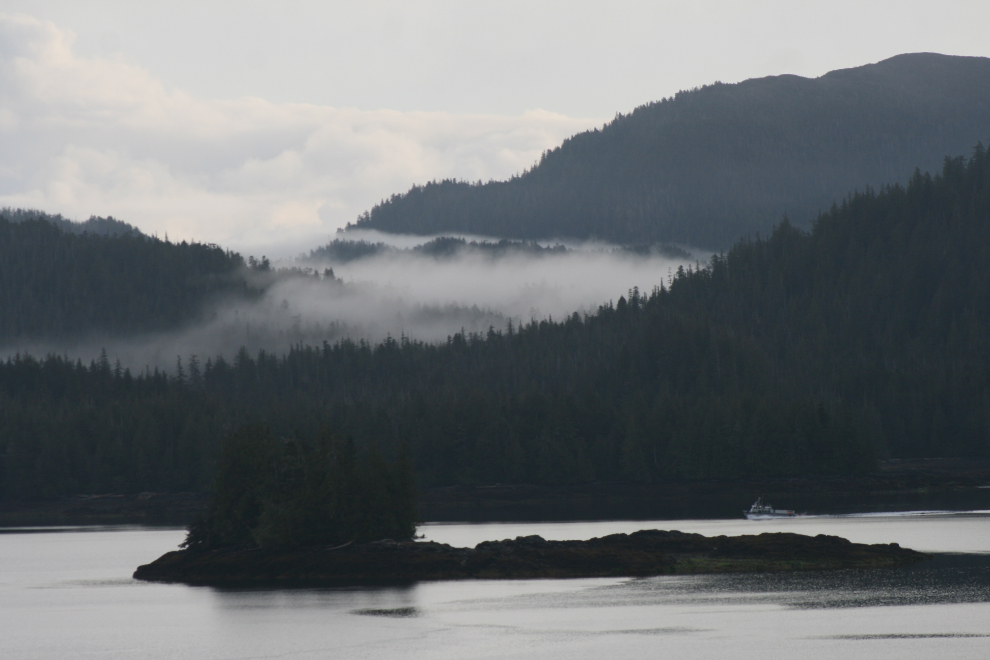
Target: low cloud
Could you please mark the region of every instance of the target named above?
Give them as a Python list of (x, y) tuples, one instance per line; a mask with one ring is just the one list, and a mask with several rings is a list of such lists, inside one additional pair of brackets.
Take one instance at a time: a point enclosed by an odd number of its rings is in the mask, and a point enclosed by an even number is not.
[[(409, 251), (370, 257), (342, 264), (315, 264), (320, 267), (331, 265), (337, 276), (346, 282), (362, 286), (369, 286), (398, 300), (426, 306), (475, 306), (494, 311), (517, 322), (551, 317), (559, 319), (574, 312), (592, 312), (601, 304), (616, 300), (636, 286), (646, 293), (667, 280), (680, 265), (694, 262), (693, 253), (685, 258), (673, 258), (660, 255), (636, 256), (615, 247), (601, 244), (572, 244), (567, 251), (535, 255), (522, 251), (512, 251), (493, 257), (482, 251), (465, 250), (452, 257), (436, 258)], [(422, 238), (365, 232), (359, 236), (370, 242), (385, 242), (401, 247), (422, 243)]]
[[(673, 258), (657, 254), (637, 255), (615, 248), (596, 245), (561, 251), (506, 250), (495, 253), (469, 249), (441, 257), (408, 249), (339, 263), (311, 261), (306, 264), (320, 273), (333, 267), (335, 279), (313, 275), (279, 279), (258, 302), (228, 301), (204, 310), (200, 319), (180, 331), (129, 338), (82, 337), (63, 342), (23, 342), (0, 349), (0, 357), (18, 352), (39, 356), (54, 352), (89, 362), (105, 347), (110, 359), (137, 371), (149, 366), (173, 371), (177, 356), (205, 358), (222, 354), (229, 360), (242, 345), (253, 354), (261, 349), (282, 355), (295, 345), (318, 345), (347, 338), (377, 343), (388, 337), (438, 343), (459, 332), (486, 333), (490, 327), (503, 332), (510, 322), (517, 326), (532, 320), (563, 319), (573, 313), (594, 313), (599, 305), (615, 301), (635, 286), (645, 293), (664, 282), (681, 266), (695, 261), (695, 254)], [(366, 238), (386, 238), (405, 248), (413, 244), (413, 237), (371, 235)]]
[(0, 130), (5, 148), (0, 153), (0, 206), (35, 208), (80, 219), (95, 215), (114, 215), (149, 233), (222, 244), (254, 253), (291, 254), (320, 241), (383, 198), (430, 179), (503, 179), (533, 164), (543, 150), (601, 121), (572, 118), (535, 109), (520, 116), (464, 115), (435, 112), (372, 111), (301, 104), (276, 104), (257, 98), (226, 100), (199, 98), (165, 86), (151, 73), (120, 58), (82, 58), (73, 53), (73, 34), (27, 15), (0, 15)]

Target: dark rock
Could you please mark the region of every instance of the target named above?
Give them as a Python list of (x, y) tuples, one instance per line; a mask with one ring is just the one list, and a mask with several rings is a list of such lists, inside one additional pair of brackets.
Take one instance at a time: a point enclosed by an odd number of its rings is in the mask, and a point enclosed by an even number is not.
[(809, 570), (894, 566), (924, 560), (929, 556), (891, 544), (866, 545), (827, 535), (812, 537), (787, 533), (709, 537), (675, 531), (645, 530), (631, 534), (615, 534), (586, 541), (549, 541), (537, 536), (519, 537), (513, 540), (486, 541), (471, 549), (430, 542), (399, 542), (392, 540), (330, 548), (320, 547), (277, 549), (244, 546), (203, 551), (184, 550), (167, 553), (151, 564), (140, 566), (134, 574), (136, 579), (204, 585), (233, 586), (402, 583), (422, 580), (614, 577), (720, 572)]

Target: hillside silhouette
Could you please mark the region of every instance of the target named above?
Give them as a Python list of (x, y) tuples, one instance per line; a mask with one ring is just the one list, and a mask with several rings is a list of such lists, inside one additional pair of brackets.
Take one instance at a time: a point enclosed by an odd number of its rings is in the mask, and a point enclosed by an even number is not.
[(990, 138), (990, 59), (920, 53), (900, 55), (875, 64), (835, 71), (813, 79), (784, 74), (733, 84), (712, 84), (641, 106), (599, 128), (575, 135), (544, 155), (536, 166), (509, 180), (482, 184), (449, 180), (426, 183), (382, 202), (347, 227), (415, 234), (458, 232), (514, 239), (597, 239), (624, 244), (671, 242), (709, 248), (729, 247), (743, 236), (769, 232), (785, 213), (798, 227), (807, 227), (821, 213), (853, 191), (903, 181), (917, 167), (924, 171), (938, 171), (944, 157), (968, 152), (977, 141)]

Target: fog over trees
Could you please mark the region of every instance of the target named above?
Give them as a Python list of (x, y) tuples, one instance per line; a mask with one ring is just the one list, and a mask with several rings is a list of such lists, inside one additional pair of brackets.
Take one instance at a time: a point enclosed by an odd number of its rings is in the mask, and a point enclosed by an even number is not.
[[(915, 172), (906, 184), (860, 191), (821, 214), (807, 232), (783, 220), (767, 238), (747, 238), (698, 267), (682, 267), (649, 292), (633, 289), (616, 301), (582, 313), (455, 334), (439, 344), (397, 337), (378, 343), (348, 340), (296, 345), (285, 352), (235, 350), (181, 358), (170, 371), (125, 369), (105, 355), (88, 364), (61, 357), (12, 356), (0, 365), (0, 494), (24, 498), (83, 492), (203, 489), (220, 439), (245, 423), (264, 421), (277, 437), (312, 439), (325, 427), (353, 440), (359, 454), (375, 446), (391, 457), (405, 444), (420, 486), (503, 482), (556, 483), (595, 480), (639, 480), (840, 473), (871, 471), (878, 457), (987, 456), (990, 452), (990, 287), (982, 271), (990, 256), (990, 158), (979, 144), (968, 158), (947, 158), (936, 176)], [(217, 248), (162, 245), (152, 248), (126, 236), (105, 239), (136, 250), (199, 254), (222, 273), (234, 257)], [(38, 240), (61, 246), (65, 235), (28, 225)], [(308, 273), (330, 287), (337, 280)]]
[[(762, 477), (868, 472), (884, 457), (990, 457), (990, 287), (982, 271), (990, 256), (990, 159), (978, 138), (990, 133), (990, 60), (915, 54), (810, 80), (786, 76), (704, 87), (646, 106), (546, 153), (534, 169), (501, 184), (431, 183), (385, 201), (343, 234), (286, 265), (208, 245), (148, 236), (112, 216), (79, 223), (33, 210), (0, 210), (0, 498), (44, 498), (82, 492), (188, 491), (208, 489), (216, 461), (236, 466), (221, 439), (241, 439), (285, 468), (281, 485), (299, 477), (300, 491), (259, 483), (253, 516), (233, 532), (202, 521), (195, 544), (294, 539), (307, 524), (282, 526), (278, 515), (314, 494), (305, 488), (358, 466), (379, 489), (367, 497), (388, 499), (391, 465), (421, 486)], [(340, 523), (352, 536), (364, 523), (342, 510)], [(732, 247), (702, 259), (695, 245)], [(310, 474), (300, 467), (312, 458), (330, 471)], [(405, 536), (409, 520), (387, 522)], [(560, 235), (587, 242), (543, 240)]]
[(150, 238), (113, 219), (93, 219), (79, 225), (55, 216), (6, 210), (0, 214), (0, 323), (0, 346), (15, 340), (70, 337), (98, 331), (114, 338), (147, 331), (175, 329), (197, 314), (208, 298), (235, 294), (251, 295), (251, 288), (240, 274), (245, 262), (240, 256), (215, 246), (171, 242)]
[(335, 240), (292, 263), (275, 265), (266, 258), (246, 258), (216, 246), (182, 242), (136, 234), (104, 235), (80, 229), (93, 223), (75, 223), (33, 212), (10, 212), (13, 222), (0, 212), (0, 306), (10, 312), (0, 316), (0, 357), (19, 353), (68, 355), (90, 361), (106, 347), (110, 358), (138, 371), (148, 366), (172, 370), (176, 355), (230, 353), (240, 347), (281, 353), (296, 345), (351, 338), (379, 342), (390, 336), (440, 342), (457, 332), (478, 332), (507, 324), (592, 310), (630, 286), (649, 287), (694, 257), (673, 245), (570, 248), (509, 241), (479, 242), (444, 236), (403, 249), (380, 242)]

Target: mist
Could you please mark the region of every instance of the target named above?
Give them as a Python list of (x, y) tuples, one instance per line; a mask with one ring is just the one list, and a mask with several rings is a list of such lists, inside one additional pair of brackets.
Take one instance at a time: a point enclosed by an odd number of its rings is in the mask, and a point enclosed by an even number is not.
[[(655, 253), (642, 255), (628, 253), (620, 248), (603, 244), (543, 242), (539, 245), (567, 248), (534, 254), (523, 249), (511, 249), (491, 255), (479, 250), (464, 249), (449, 257), (431, 257), (408, 249), (418, 244), (410, 237), (363, 232), (352, 236), (372, 242), (380, 241), (407, 249), (344, 263), (314, 262), (319, 267), (332, 267), (343, 281), (365, 291), (374, 291), (379, 300), (398, 304), (400, 308), (474, 307), (516, 322), (560, 318), (575, 312), (591, 313), (600, 305), (616, 300), (634, 287), (647, 291), (667, 280), (679, 266), (694, 262), (700, 252), (685, 251), (679, 259)], [(406, 333), (426, 341), (441, 340), (460, 329), (438, 322)], [(485, 238), (467, 236), (468, 241)], [(428, 240), (418, 236), (419, 245)]]
[(668, 281), (677, 268), (709, 258), (699, 251), (683, 250), (673, 257), (659, 252), (632, 253), (623, 248), (598, 244), (573, 244), (535, 252), (523, 243), (493, 252), (466, 247), (441, 256), (417, 250), (431, 239), (364, 232), (352, 238), (392, 246), (388, 251), (347, 261), (306, 257), (276, 264), (277, 269), (267, 273), (249, 272), (249, 276), (262, 283), (263, 295), (255, 301), (225, 300), (203, 310), (199, 321), (177, 331), (124, 338), (89, 336), (62, 342), (21, 342), (4, 348), (0, 354), (62, 355), (88, 363), (106, 350), (109, 361), (136, 372), (149, 368), (175, 372), (178, 357), (185, 363), (194, 354), (200, 362), (220, 354), (230, 360), (243, 346), (252, 355), (261, 350), (281, 355), (295, 345), (317, 345), (348, 339), (376, 344), (388, 338), (440, 343), (457, 333), (486, 333), (489, 329), (504, 330), (508, 325), (594, 313), (600, 305), (615, 301), (635, 286), (645, 293)]

